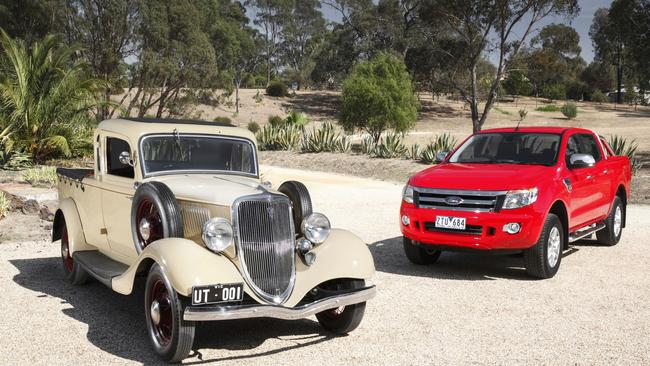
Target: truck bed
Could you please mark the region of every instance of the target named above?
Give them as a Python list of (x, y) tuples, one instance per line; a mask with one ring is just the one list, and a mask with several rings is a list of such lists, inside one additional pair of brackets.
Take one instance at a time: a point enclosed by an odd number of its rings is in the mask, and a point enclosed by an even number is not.
[(74, 168), (57, 168), (56, 171), (57, 174), (70, 179), (81, 182), (85, 178), (94, 176), (94, 169)]

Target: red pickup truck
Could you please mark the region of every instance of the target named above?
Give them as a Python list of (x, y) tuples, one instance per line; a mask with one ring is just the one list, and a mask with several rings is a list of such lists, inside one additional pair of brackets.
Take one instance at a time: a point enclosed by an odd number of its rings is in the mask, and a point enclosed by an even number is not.
[(440, 163), (411, 177), (404, 189), (400, 213), (400, 220), (405, 254), (412, 263), (429, 264), (436, 262), (442, 251), (476, 250), (509, 253), (523, 252), (526, 270), (530, 275), (540, 278), (551, 278), (556, 274), (560, 265), (563, 251), (572, 242), (595, 233), (598, 241), (605, 245), (616, 245), (625, 226), (626, 206), (630, 192), (631, 166), (627, 157), (615, 155), (604, 139), (587, 129), (554, 127), (529, 127), (484, 130), (469, 137), (452, 152), (438, 157)]

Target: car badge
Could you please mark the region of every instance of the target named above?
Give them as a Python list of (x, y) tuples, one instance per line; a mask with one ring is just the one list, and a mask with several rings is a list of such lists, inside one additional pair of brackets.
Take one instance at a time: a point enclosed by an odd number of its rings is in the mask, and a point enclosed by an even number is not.
[(268, 215), (269, 215), (272, 219), (274, 215), (274, 208), (272, 206), (268, 206), (266, 210)]
[(460, 205), (462, 202), (463, 204), (463, 199), (459, 197), (455, 196), (445, 197), (445, 203), (449, 204), (447, 205), (455, 206)]

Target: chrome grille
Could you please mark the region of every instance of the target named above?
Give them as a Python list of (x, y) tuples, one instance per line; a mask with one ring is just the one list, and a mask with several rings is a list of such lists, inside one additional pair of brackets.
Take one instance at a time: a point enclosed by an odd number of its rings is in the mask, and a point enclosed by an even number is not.
[(283, 303), (289, 296), (293, 288), (295, 269), (294, 265), (295, 255), (295, 235), (290, 202), (285, 196), (279, 195), (265, 194), (260, 196), (246, 197), (235, 203), (233, 210), (233, 216), (235, 232), (235, 238), (244, 274), (253, 290), (262, 298), (272, 303)]
[(500, 210), (504, 198), (507, 191), (491, 191), (469, 190), (427, 189), (429, 188), (415, 188), (414, 200), (418, 208), (426, 208), (463, 211), (490, 212)]
[(186, 203), (181, 203), (181, 213), (183, 221), (184, 235), (185, 238), (191, 238), (200, 237), (202, 234), (203, 226), (210, 217), (210, 212), (206, 207), (202, 207), (198, 205)]

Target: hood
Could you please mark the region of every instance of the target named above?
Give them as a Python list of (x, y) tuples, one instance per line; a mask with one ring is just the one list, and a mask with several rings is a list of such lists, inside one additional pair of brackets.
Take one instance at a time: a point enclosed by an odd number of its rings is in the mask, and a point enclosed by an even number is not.
[(536, 165), (498, 164), (469, 164), (447, 163), (429, 168), (413, 176), (410, 180), (410, 184), (416, 187), (444, 189), (477, 190), (503, 190), (528, 189), (539, 185), (541, 179), (554, 176), (555, 167)]
[(234, 201), (243, 196), (258, 194), (265, 192), (264, 188), (260, 187), (260, 183), (259, 179), (230, 175), (178, 174), (180, 175), (159, 176), (152, 179), (163, 183), (167, 185), (178, 199), (224, 206), (231, 206)]

